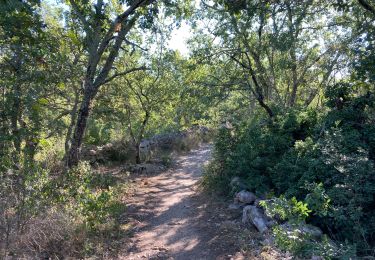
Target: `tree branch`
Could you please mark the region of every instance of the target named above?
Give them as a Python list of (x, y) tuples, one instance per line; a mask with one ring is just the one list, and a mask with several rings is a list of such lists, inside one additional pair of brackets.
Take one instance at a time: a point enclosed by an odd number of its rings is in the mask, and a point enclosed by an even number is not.
[(84, 27), (84, 29), (87, 35), (89, 35), (91, 33), (90, 26), (89, 22), (86, 19), (84, 15), (77, 4), (75, 0), (69, 0), (69, 1), (76, 13), (79, 19), (82, 23)]
[(134, 13), (136, 9), (148, 3), (149, 3), (153, 2), (149, 0), (139, 0), (134, 2), (131, 6), (114, 20), (111, 25), (103, 39), (99, 46), (98, 51), (98, 55), (100, 55), (104, 52), (112, 38), (114, 33), (115, 33), (116, 26), (119, 24), (123, 24), (123, 23), (128, 17)]
[(120, 48), (124, 40), (126, 35), (134, 25), (136, 20), (139, 16), (136, 16), (126, 23), (118, 34), (117, 38), (108, 56), (102, 69), (99, 74), (95, 80), (94, 84), (94, 88), (97, 89), (104, 83), (112, 67), (113, 63), (117, 56)]
[(366, 0), (358, 0), (359, 4), (365, 9), (370, 12), (375, 16), (375, 8), (368, 3), (367, 2)]
[(120, 76), (123, 76), (133, 72), (138, 71), (148, 70), (148, 68), (144, 66), (141, 67), (133, 68), (122, 72), (116, 73), (110, 77), (106, 79), (103, 83), (103, 84), (107, 84), (108, 83), (114, 79)]

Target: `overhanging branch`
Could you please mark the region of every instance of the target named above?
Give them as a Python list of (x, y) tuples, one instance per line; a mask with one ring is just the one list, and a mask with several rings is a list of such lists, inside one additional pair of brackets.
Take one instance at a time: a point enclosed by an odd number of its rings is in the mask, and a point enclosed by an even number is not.
[(122, 72), (116, 73), (110, 77), (109, 77), (105, 80), (103, 84), (109, 83), (109, 82), (118, 77), (127, 75), (127, 74), (137, 71), (141, 71), (148, 70), (148, 68), (144, 66), (141, 67), (133, 68)]
[(375, 16), (375, 8), (368, 3), (367, 2), (366, 0), (358, 0), (359, 4), (365, 9), (370, 12)]

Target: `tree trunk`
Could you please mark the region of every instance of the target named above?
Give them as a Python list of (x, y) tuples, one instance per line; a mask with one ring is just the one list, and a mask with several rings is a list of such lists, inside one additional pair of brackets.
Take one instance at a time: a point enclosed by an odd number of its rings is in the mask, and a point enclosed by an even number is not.
[(294, 44), (293, 44), (291, 49), (290, 51), (290, 55), (292, 62), (292, 82), (293, 82), (291, 94), (289, 102), (289, 106), (292, 107), (294, 107), (296, 100), (297, 92), (299, 83), (298, 85), (297, 65), (296, 56)]
[(146, 109), (145, 110), (145, 117), (142, 123), (142, 128), (141, 126), (140, 132), (138, 136), (138, 141), (136, 145), (137, 145), (136, 150), (137, 151), (136, 158), (136, 164), (141, 163), (140, 148), (141, 147), (139, 147), (144, 135), (145, 130), (150, 116), (150, 112)]
[(138, 142), (135, 144), (136, 148), (135, 146), (136, 150), (136, 164), (140, 164), (141, 162), (140, 152), (140, 148), (139, 145), (140, 147), (140, 142)]
[(96, 93), (92, 83), (85, 83), (85, 90), (83, 100), (80, 107), (77, 120), (76, 125), (74, 132), (70, 149), (67, 158), (67, 168), (71, 168), (77, 165), (79, 161), (80, 154), (80, 150), (87, 124), (87, 120), (90, 112), (91, 106), (92, 101)]
[(13, 143), (15, 150), (13, 153), (13, 160), (16, 165), (19, 161), (19, 157), (21, 153), (21, 142), (22, 142), (19, 129), (18, 122), (20, 114), (20, 110), (21, 102), (20, 98), (21, 94), (20, 85), (19, 87), (18, 83), (14, 86), (13, 105), (12, 103), (11, 114), (11, 127), (12, 131)]
[[(120, 75), (125, 75), (128, 73), (120, 73), (108, 78), (108, 76), (113, 67), (113, 64), (118, 54), (126, 35), (135, 24), (136, 20), (140, 17), (141, 13), (134, 14), (138, 8), (152, 3), (154, 1), (140, 0), (133, 1), (131, 5), (121, 14), (116, 17), (112, 22), (108, 30), (105, 28), (101, 20), (104, 15), (103, 1), (98, 1), (95, 6), (96, 10), (95, 17), (91, 17), (96, 25), (92, 26), (86, 19), (86, 15), (75, 1), (70, 1), (72, 7), (82, 24), (86, 34), (86, 40), (88, 44), (87, 48), (89, 53), (84, 86), (84, 94), (78, 114), (71, 145), (67, 156), (66, 165), (69, 168), (76, 166), (79, 162), (80, 150), (86, 128), (88, 116), (89, 116), (92, 102), (101, 85), (107, 83), (111, 80)], [(118, 24), (122, 24), (119, 32), (115, 31)], [(111, 46), (110, 42), (114, 38), (114, 42)], [(103, 60), (103, 66), (98, 67)], [(102, 57), (106, 51), (109, 53)], [(130, 73), (135, 70), (129, 70)]]
[(64, 160), (67, 161), (67, 155), (68, 155), (71, 144), (72, 139), (72, 135), (73, 131), (77, 116), (77, 112), (79, 101), (79, 91), (77, 88), (75, 91), (75, 96), (74, 105), (70, 114), (71, 120), (66, 136), (65, 143), (65, 156)]
[(289, 34), (291, 42), (291, 45), (289, 50), (289, 54), (292, 65), (291, 64), (292, 80), (292, 90), (290, 94), (289, 103), (289, 107), (294, 107), (296, 100), (297, 92), (299, 83), (298, 82), (297, 67), (296, 46), (296, 42), (297, 34), (296, 29), (297, 31), (298, 24), (295, 25), (295, 22), (293, 18), (292, 10), (289, 4), (287, 6), (288, 14), (289, 30)]
[(272, 118), (274, 117), (274, 114), (270, 107), (264, 102), (263, 97), (262, 98), (258, 97), (257, 98), (258, 102), (262, 108), (263, 107), (265, 109), (269, 117)]

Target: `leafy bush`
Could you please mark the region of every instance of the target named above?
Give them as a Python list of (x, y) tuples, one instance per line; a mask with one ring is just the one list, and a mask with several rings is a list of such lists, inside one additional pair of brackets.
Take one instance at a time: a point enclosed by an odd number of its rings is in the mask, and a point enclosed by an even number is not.
[(108, 143), (111, 141), (111, 128), (109, 124), (102, 123), (100, 120), (89, 120), (88, 125), (84, 139), (85, 143), (90, 144), (96, 145), (100, 145)]
[(172, 154), (166, 153), (161, 156), (161, 161), (164, 166), (168, 168), (172, 165), (173, 161), (173, 159), (171, 155)]
[(205, 177), (207, 185), (216, 185), (223, 182), (229, 183), (231, 177), (238, 176), (246, 180), (248, 188), (261, 194), (267, 194), (284, 195), (286, 199), (294, 198), (307, 204), (312, 211), (307, 220), (319, 226), (333, 238), (339, 241), (347, 241), (355, 246), (359, 253), (364, 255), (371, 254), (375, 239), (375, 212), (374, 208), (375, 188), (375, 98), (373, 93), (367, 92), (365, 86), (346, 83), (339, 83), (328, 88), (326, 92), (326, 109), (319, 112), (310, 110), (293, 110), (277, 116), (272, 120), (266, 121), (255, 119), (244, 125), (238, 125), (234, 131), (234, 136), (224, 136), (219, 134), (215, 142), (215, 148), (214, 159)]
[[(326, 235), (320, 236), (320, 230), (316, 230), (316, 228), (305, 224), (312, 211), (305, 202), (299, 201), (294, 197), (288, 199), (281, 195), (280, 197), (265, 201), (261, 201), (260, 205), (263, 207), (267, 215), (280, 220), (284, 224), (274, 226), (272, 230), (276, 245), (281, 249), (291, 252), (296, 256), (306, 258), (310, 258), (315, 255), (321, 256), (327, 259), (337, 258), (342, 259), (351, 259), (355, 254), (355, 249), (352, 245), (342, 244), (337, 245)], [(313, 185), (314, 195), (321, 196), (317, 193), (325, 193), (322, 190), (321, 185)]]
[(108, 158), (109, 161), (116, 162), (132, 162), (135, 160), (134, 156), (136, 153), (136, 151), (133, 144), (129, 141), (125, 140), (115, 142), (111, 143), (113, 145), (109, 149), (105, 149), (102, 151), (103, 157)]
[[(35, 254), (40, 253), (46, 250), (45, 246), (57, 236), (63, 236), (58, 227), (51, 233), (50, 240), (44, 236), (42, 240), (41, 236), (37, 236), (42, 233), (31, 231), (38, 228), (33, 223), (39, 222), (44, 218), (44, 224), (51, 222), (58, 221), (57, 218), (49, 218), (50, 209), (55, 207), (55, 202), (53, 198), (53, 188), (50, 184), (52, 179), (48, 170), (43, 169), (39, 164), (29, 164), (26, 168), (9, 168), (0, 170), (0, 232), (0, 241), (1, 258), (12, 254), (17, 258), (27, 251), (36, 257)], [(36, 233), (31, 242), (26, 238), (30, 232)], [(66, 217), (65, 213), (58, 214), (60, 220)], [(44, 245), (37, 250), (36, 246), (40, 246)], [(41, 225), (39, 231), (43, 228)]]
[(75, 212), (82, 217), (85, 223), (93, 232), (97, 226), (104, 223), (109, 220), (110, 217), (116, 215), (121, 209), (121, 205), (117, 202), (113, 188), (110, 186), (96, 188), (91, 184), (98, 183), (97, 177), (95, 178), (90, 166), (86, 161), (85, 163), (81, 163), (66, 174), (62, 180), (63, 184), (60, 189), (57, 195), (60, 202), (62, 202)]
[(284, 116), (280, 116), (274, 121), (266, 121), (256, 118), (248, 123), (244, 126), (240, 125), (231, 130), (224, 128), (220, 130), (215, 140), (214, 159), (214, 164), (219, 164), (219, 168), (221, 169), (219, 178), (223, 177), (229, 179), (234, 176), (239, 176), (246, 180), (249, 189), (255, 190), (259, 193), (265, 193), (278, 188), (273, 181), (277, 177), (272, 170), (281, 159), (285, 153), (292, 149), (296, 138), (305, 139), (308, 134), (313, 131), (314, 124), (317, 120), (317, 114), (312, 111), (308, 111), (299, 115), (296, 111), (292, 111)]
[(0, 171), (0, 248), (1, 258), (8, 256), (32, 258), (47, 258), (51, 257), (62, 258), (68, 256), (82, 257), (88, 240), (88, 236), (95, 236), (104, 228), (115, 228), (118, 223), (119, 215), (125, 209), (119, 198), (123, 191), (122, 186), (117, 185), (116, 180), (107, 176), (103, 178), (93, 172), (87, 162), (82, 164), (65, 174), (58, 176), (51, 175), (49, 171), (36, 164), (31, 167), (17, 169), (5, 168)]
[(228, 185), (230, 178), (234, 175), (231, 171), (232, 159), (231, 154), (234, 147), (237, 141), (234, 139), (232, 130), (225, 127), (221, 127), (218, 131), (215, 137), (213, 156), (216, 159), (212, 161), (205, 167), (202, 181), (202, 185), (208, 189), (212, 190), (221, 191), (225, 193), (229, 193), (231, 191)]
[(278, 198), (273, 199), (270, 201), (261, 201), (260, 205), (263, 207), (269, 216), (273, 217), (278, 216), (276, 217), (282, 220), (291, 220), (296, 223), (305, 221), (311, 211), (308, 207), (306, 203), (299, 201), (294, 197), (290, 199), (286, 199), (283, 195)]

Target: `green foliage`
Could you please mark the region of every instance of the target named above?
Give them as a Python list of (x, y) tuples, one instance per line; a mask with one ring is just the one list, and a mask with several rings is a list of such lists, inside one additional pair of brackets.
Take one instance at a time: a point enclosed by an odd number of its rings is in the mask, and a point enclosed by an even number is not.
[[(206, 168), (202, 182), (207, 188), (229, 194), (233, 192), (227, 185), (233, 176), (238, 176), (245, 181), (248, 188), (260, 194), (278, 196), (271, 211), (284, 219), (305, 220), (319, 226), (334, 239), (348, 242), (362, 255), (373, 254), (375, 231), (374, 203), (375, 195), (375, 106), (374, 102), (375, 56), (373, 3), (366, 6), (365, 1), (340, 0), (334, 1), (208, 1), (195, 11), (190, 0), (146, 1), (128, 16), (117, 16), (136, 1), (131, 0), (111, 1), (74, 1), (2, 0), (0, 6), (0, 200), (0, 238), (12, 235), (13, 230), (33, 222), (44, 214), (55, 216), (52, 211), (60, 209), (70, 218), (79, 219), (89, 231), (98, 231), (103, 224), (112, 222), (122, 207), (118, 202), (116, 180), (108, 176), (99, 176), (85, 163), (63, 174), (63, 153), (83, 140), (84, 145), (101, 145), (120, 140), (127, 140), (120, 145), (105, 149), (105, 155), (98, 160), (122, 162), (134, 160), (141, 140), (159, 134), (184, 130), (195, 124), (217, 127), (222, 121), (227, 123), (216, 132), (214, 159)], [(180, 24), (182, 18), (191, 17), (197, 19), (191, 23), (196, 35), (189, 41), (191, 56), (187, 58), (165, 47), (174, 25)], [(192, 136), (174, 141), (173, 148), (186, 151), (211, 137)], [(299, 251), (313, 250), (302, 243), (304, 239), (294, 241), (279, 239), (285, 249)], [(108, 29), (122, 17), (126, 17), (121, 28), (129, 29), (123, 34)], [(162, 153), (161, 160), (165, 166), (171, 165), (171, 157)], [(86, 112), (79, 104), (89, 99)], [(321, 253), (331, 250), (322, 243)], [(276, 231), (281, 239), (285, 235), (282, 230)], [(139, 66), (146, 69), (126, 72)], [(83, 138), (76, 131), (87, 131)]]
[[(293, 147), (295, 138), (299, 140), (305, 139), (313, 130), (312, 127), (317, 120), (317, 114), (311, 110), (304, 113), (292, 112), (279, 117), (274, 121), (265, 121), (258, 119), (251, 120), (246, 126), (239, 126), (232, 131), (235, 135), (231, 137), (231, 131), (222, 129), (215, 142), (214, 163), (219, 163), (223, 173), (228, 180), (234, 176), (238, 176), (243, 177), (246, 181), (249, 189), (255, 190), (259, 193), (263, 193), (267, 192), (271, 189), (279, 189), (284, 184), (274, 185), (279, 177), (281, 182), (284, 178), (274, 171), (275, 166), (279, 163), (283, 155)], [(289, 186), (287, 179), (284, 185)]]
[[(93, 232), (99, 225), (104, 223), (114, 216), (123, 209), (116, 199), (114, 188), (108, 185), (103, 185), (103, 182), (98, 180), (93, 173), (88, 163), (82, 163), (70, 171), (63, 179), (63, 186), (57, 194), (58, 200), (71, 208), (69, 210), (76, 212), (76, 214), (83, 217), (85, 223)], [(93, 184), (100, 185), (96, 188)]]
[(283, 195), (278, 198), (272, 199), (272, 201), (261, 201), (261, 205), (265, 210), (269, 216), (274, 217), (280, 218), (282, 220), (290, 220), (297, 223), (302, 222), (308, 217), (311, 211), (306, 203), (299, 201), (294, 197), (290, 199), (286, 199)]
[(170, 167), (171, 166), (173, 162), (172, 160), (173, 158), (172, 159), (171, 154), (167, 153), (166, 153), (161, 156), (161, 160), (162, 164), (166, 167)]
[[(281, 197), (270, 200), (261, 201), (260, 205), (263, 207), (267, 215), (282, 221), (288, 221), (280, 225), (276, 225), (272, 230), (276, 245), (281, 249), (287, 251), (292, 252), (295, 256), (299, 256), (305, 258), (309, 258), (315, 255), (321, 256), (327, 259), (334, 259), (338, 258), (343, 259), (352, 259), (350, 258), (356, 255), (355, 246), (346, 244), (340, 244), (338, 245), (325, 234), (321, 239), (314, 235), (314, 227), (305, 224), (306, 219), (308, 219), (311, 212), (326, 212), (326, 209), (316, 209), (310, 210), (307, 203), (298, 200), (294, 197), (287, 199), (283, 196), (279, 196)], [(321, 199), (323, 191), (322, 185), (311, 185), (311, 189), (315, 193), (305, 200), (308, 202)], [(313, 207), (317, 205), (311, 203)]]
[[(124, 210), (124, 206), (120, 199), (127, 188), (126, 184), (121, 184), (112, 176), (103, 176), (93, 172), (88, 163), (83, 163), (63, 176), (54, 176), (40, 164), (35, 164), (31, 167), (18, 169), (0, 169), (0, 238), (4, 243), (0, 244), (1, 257), (10, 252), (33, 254), (36, 258), (40, 258), (41, 254), (64, 255), (59, 245), (65, 245), (66, 251), (74, 250), (78, 258), (84, 255), (84, 247), (89, 240), (88, 233), (91, 237), (102, 236), (103, 227), (115, 231), (120, 215)], [(25, 243), (29, 244), (27, 250), (19, 247), (25, 247)], [(6, 166), (5, 161), (2, 166)]]
[(207, 178), (213, 178), (225, 173), (226, 180), (233, 176), (239, 176), (246, 179), (249, 189), (262, 193), (273, 191), (277, 195), (284, 195), (277, 200), (273, 209), (282, 218), (291, 218), (290, 213), (297, 214), (294, 218), (299, 219), (307, 218), (307, 220), (332, 232), (332, 237), (340, 241), (347, 241), (355, 246), (359, 252), (365, 253), (373, 246), (372, 239), (374, 232), (373, 216), (375, 212), (372, 206), (374, 201), (375, 192), (374, 185), (375, 181), (374, 166), (374, 144), (375, 133), (373, 113), (375, 108), (375, 98), (373, 94), (365, 91), (361, 94), (357, 94), (363, 86), (346, 83), (339, 83), (328, 88), (326, 94), (328, 110), (319, 114), (311, 110), (289, 112), (277, 117), (271, 122), (256, 120), (236, 130), (235, 143), (232, 147), (226, 147), (227, 143), (220, 139), (215, 140), (218, 153), (214, 155), (215, 161), (211, 164), (217, 164), (224, 161), (228, 163), (221, 163), (222, 168)]
[(235, 144), (235, 139), (233, 138), (233, 134), (232, 129), (225, 127), (221, 127), (217, 132), (215, 139), (213, 155), (215, 159), (207, 165), (205, 169), (202, 181), (202, 185), (208, 189), (220, 191), (226, 193), (230, 192), (228, 184), (230, 181), (230, 179), (233, 175), (229, 166), (232, 164), (231, 160), (231, 156), (232, 150)]
[(310, 209), (317, 215), (321, 217), (325, 217), (328, 216), (330, 210), (330, 206), (331, 200), (325, 190), (322, 183), (317, 184), (315, 183), (311, 183), (307, 185), (306, 189), (311, 192), (307, 194), (305, 200)]
[(348, 245), (340, 245), (339, 247), (332, 242), (326, 235), (319, 241), (312, 239), (311, 236), (306, 233), (301, 232), (298, 225), (294, 225), (291, 230), (284, 229), (279, 226), (273, 227), (273, 234), (275, 238), (275, 242), (278, 247), (283, 250), (291, 252), (296, 256), (304, 258), (310, 258), (313, 256), (320, 256), (326, 259), (352, 259), (355, 255), (355, 247)]
[(104, 124), (106, 123), (99, 122), (99, 120), (90, 120), (88, 124), (88, 125), (85, 136), (85, 143), (90, 144), (96, 145), (100, 145), (108, 143), (111, 141), (111, 129), (109, 124)]
[(222, 169), (219, 164), (214, 163), (216, 162), (211, 162), (204, 168), (203, 175), (201, 182), (202, 186), (207, 190), (212, 192), (221, 193), (222, 193), (226, 195), (231, 191), (228, 187), (228, 182), (231, 180), (223, 173)]

